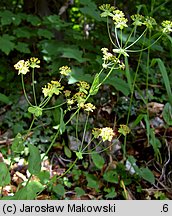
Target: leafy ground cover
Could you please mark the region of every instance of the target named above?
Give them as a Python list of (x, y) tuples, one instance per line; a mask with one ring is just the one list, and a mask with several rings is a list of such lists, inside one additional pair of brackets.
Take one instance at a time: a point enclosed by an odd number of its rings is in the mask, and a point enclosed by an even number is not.
[[(172, 23), (169, 19), (170, 12), (170, 1), (165, 1), (156, 2), (152, 0), (150, 4), (144, 4), (139, 0), (136, 8), (123, 8), (122, 2), (116, 7), (111, 4), (101, 4), (94, 1), (79, 0), (73, 4), (55, 5), (59, 11), (58, 16), (49, 5), (34, 15), (29, 10), (35, 10), (34, 6), (30, 4), (30, 9), (25, 7), (24, 2), (14, 1), (9, 10), (10, 1), (0, 5), (1, 9), (0, 14), (3, 33), (0, 39), (1, 60), (0, 87), (0, 101), (1, 105), (0, 114), (0, 190), (2, 199), (162, 199), (171, 199), (172, 194), (171, 149), (172, 102), (171, 83), (171, 41)], [(132, 15), (128, 12), (136, 13)]]

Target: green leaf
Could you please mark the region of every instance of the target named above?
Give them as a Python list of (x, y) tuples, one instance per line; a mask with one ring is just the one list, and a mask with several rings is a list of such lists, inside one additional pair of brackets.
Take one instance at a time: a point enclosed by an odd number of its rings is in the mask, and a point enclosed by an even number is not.
[(166, 103), (163, 109), (162, 115), (164, 120), (165, 120), (165, 121), (169, 126), (172, 125), (172, 105), (170, 103)]
[(37, 31), (38, 35), (38, 36), (43, 37), (49, 39), (53, 38), (54, 35), (53, 35), (52, 31), (50, 31), (46, 29), (38, 29), (38, 33)]
[(112, 199), (116, 197), (117, 195), (117, 194), (114, 187), (110, 187), (112, 188), (105, 188), (104, 191), (109, 193), (104, 196), (108, 199)]
[(0, 163), (0, 186), (3, 187), (9, 184), (10, 184), (10, 180), (11, 180), (9, 171), (5, 163), (1, 162)]
[(117, 185), (118, 181), (118, 175), (116, 171), (117, 170), (109, 170), (105, 172), (103, 176), (104, 180), (111, 183), (116, 183)]
[(104, 159), (100, 154), (93, 152), (91, 155), (93, 161), (95, 165), (98, 169), (102, 169), (105, 162)]
[(71, 158), (72, 154), (71, 150), (66, 146), (64, 146), (64, 151), (65, 155), (69, 158)]
[(147, 181), (153, 184), (155, 183), (155, 178), (153, 174), (150, 169), (146, 167), (147, 168), (140, 168), (140, 176)]
[(163, 78), (164, 84), (166, 89), (170, 104), (172, 105), (172, 93), (170, 85), (169, 77), (165, 66), (163, 62), (160, 58), (155, 58), (157, 59), (153, 59), (151, 63), (153, 65), (157, 62), (162, 76)]
[(97, 177), (92, 174), (86, 174), (86, 179), (88, 183), (87, 185), (88, 187), (98, 189), (99, 187), (99, 182), (97, 178)]
[(18, 191), (17, 191), (13, 197), (13, 200), (33, 200), (37, 197), (37, 193), (40, 193), (44, 188), (44, 187), (40, 182), (32, 181), (33, 182), (29, 182), (27, 186), (24, 187)]
[(114, 77), (110, 76), (105, 82), (105, 84), (109, 84), (113, 86), (116, 90), (121, 92), (126, 96), (128, 96), (130, 92), (129, 86), (128, 85), (123, 79), (116, 77)]
[(57, 194), (61, 196), (64, 196), (65, 192), (65, 189), (63, 185), (59, 184), (53, 187), (53, 191)]
[(9, 96), (8, 98), (5, 94), (0, 93), (0, 101), (6, 104), (9, 104), (10, 102)]
[(82, 196), (86, 193), (85, 192), (82, 188), (78, 187), (75, 187), (75, 191), (78, 197)]
[(33, 31), (32, 33), (28, 27), (19, 27), (17, 28), (13, 31), (17, 38), (29, 38), (33, 35)]
[(14, 15), (11, 11), (7, 10), (5, 10), (0, 13), (1, 19), (1, 24), (4, 25), (10, 25), (13, 21), (13, 19), (12, 19)]
[(92, 85), (89, 92), (91, 96), (92, 95), (96, 95), (99, 89), (98, 84), (99, 86), (99, 74), (96, 74), (93, 81)]
[(15, 49), (21, 52), (22, 53), (30, 53), (29, 45), (26, 43), (20, 42), (19, 41), (15, 47)]
[(67, 58), (75, 59), (76, 60), (80, 63), (82, 63), (86, 61), (86, 59), (82, 57), (83, 53), (80, 49), (79, 51), (79, 48), (75, 47), (71, 48), (70, 47), (66, 48), (62, 48), (61, 52), (63, 53), (62, 56), (62, 57)]
[(82, 152), (76, 152), (76, 155), (79, 160), (82, 159), (83, 159)]
[(46, 184), (49, 182), (50, 178), (50, 172), (46, 170), (44, 170), (40, 172), (37, 174), (37, 176), (40, 180), (41, 184), (45, 185)]
[(5, 34), (1, 36), (0, 37), (0, 50), (6, 54), (7, 55), (14, 49), (15, 45), (15, 43), (11, 41), (15, 38), (14, 37), (6, 34)]
[(99, 10), (98, 12), (97, 6), (93, 1), (89, 0), (80, 0), (80, 4), (82, 4), (85, 6), (81, 8), (80, 9), (80, 10), (83, 14), (88, 16), (96, 20), (96, 21), (100, 21), (101, 20), (100, 17)]
[(29, 112), (36, 116), (37, 117), (42, 115), (42, 108), (41, 108), (37, 106), (32, 106), (34, 107), (30, 107), (28, 108), (28, 112)]
[(132, 82), (130, 73), (128, 61), (128, 57), (126, 55), (125, 57), (125, 66), (126, 66), (125, 70), (128, 84), (130, 91), (132, 91)]
[(38, 16), (34, 16), (33, 14), (31, 15), (27, 15), (26, 20), (27, 18), (28, 23), (29, 22), (34, 26), (39, 26), (41, 24), (41, 20)]
[(86, 74), (83, 69), (83, 68), (76, 67), (72, 67), (72, 71), (68, 79), (68, 83), (71, 84), (75, 83), (79, 81), (85, 81), (89, 83), (92, 82), (93, 78), (90, 74)]
[(28, 169), (31, 174), (38, 174), (40, 172), (41, 168), (41, 158), (39, 150), (37, 147), (31, 144), (28, 144), (30, 154), (28, 160)]
[(136, 119), (132, 124), (131, 127), (134, 128), (137, 126), (144, 117), (144, 115), (143, 114), (139, 114)]
[(19, 132), (14, 139), (12, 143), (12, 151), (16, 153), (21, 153), (24, 149), (24, 141), (22, 136)]

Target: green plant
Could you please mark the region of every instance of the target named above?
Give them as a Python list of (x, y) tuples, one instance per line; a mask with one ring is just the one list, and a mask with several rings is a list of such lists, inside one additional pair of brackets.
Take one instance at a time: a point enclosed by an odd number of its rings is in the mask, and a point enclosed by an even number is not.
[[(162, 36), (172, 31), (172, 24), (169, 20), (162, 23), (162, 28), (159, 34), (151, 37), (150, 33), (156, 23), (152, 17), (144, 17), (139, 14), (131, 16), (133, 28), (130, 31), (130, 33), (125, 41), (123, 39), (123, 31), (128, 27), (126, 18), (123, 12), (107, 4), (100, 7), (102, 11), (101, 16), (107, 18), (108, 35), (113, 46), (114, 46), (111, 53), (108, 48), (101, 48), (103, 54), (102, 63), (102, 69), (95, 75), (91, 85), (84, 81), (80, 81), (73, 84), (77, 92), (72, 93), (68, 86), (64, 86), (65, 79), (71, 80), (73, 70), (67, 66), (63, 66), (59, 68), (60, 77), (46, 84), (42, 89), (43, 96), (39, 99), (37, 97), (37, 90), (35, 87), (35, 69), (40, 69), (40, 59), (32, 57), (28, 60), (21, 60), (14, 66), (21, 78), (23, 91), (26, 99), (29, 105), (28, 111), (33, 117), (29, 128), (25, 135), (18, 134), (14, 140), (12, 145), (13, 157), (17, 154), (22, 154), (25, 144), (28, 148), (29, 152), (28, 163), (28, 170), (30, 174), (29, 178), (15, 194), (13, 199), (31, 199), (36, 198), (37, 194), (42, 192), (45, 188), (51, 190), (59, 196), (63, 197), (65, 193), (65, 189), (61, 182), (54, 186), (57, 180), (61, 181), (63, 177), (63, 184), (67, 187), (71, 186), (69, 179), (64, 176), (76, 165), (78, 160), (82, 160), (85, 155), (90, 155), (97, 169), (102, 169), (104, 165), (105, 161), (103, 157), (98, 154), (104, 152), (110, 148), (113, 144), (106, 147), (102, 144), (106, 141), (111, 142), (115, 136), (117, 140), (123, 135), (124, 139), (123, 150), (123, 160), (127, 159), (138, 176), (153, 184), (155, 180), (151, 171), (146, 167), (139, 168), (136, 164), (136, 160), (131, 156), (127, 156), (126, 149), (127, 135), (131, 132), (128, 126), (133, 97), (139, 65), (137, 67), (134, 77), (131, 76), (128, 62), (129, 54), (133, 52), (140, 52), (139, 61), (144, 50), (148, 50), (148, 58), (150, 49)], [(130, 103), (126, 125), (121, 124), (118, 129), (119, 136), (111, 127), (96, 128), (92, 128), (92, 139), (85, 143), (85, 138), (88, 126), (89, 116), (96, 108), (89, 100), (98, 93), (101, 86), (106, 83), (112, 74), (116, 71), (123, 73), (122, 70), (125, 70), (125, 75), (127, 82), (130, 95)], [(63, 174), (59, 176), (55, 175), (51, 180), (48, 175), (41, 171), (41, 164), (55, 143), (56, 139), (64, 133), (69, 123), (76, 117), (76, 137), (79, 141), (78, 128), (79, 120), (78, 115), (82, 111), (86, 112), (87, 114), (82, 134), (82, 138), (78, 146), (75, 150), (75, 158)], [(45, 112), (55, 108), (60, 108), (60, 112), (59, 123), (53, 127), (56, 131), (47, 150), (41, 154), (38, 147), (27, 142), (29, 134), (35, 130), (33, 127), (35, 123)], [(123, 171), (119, 171), (118, 166), (117, 169), (107, 170), (103, 176), (103, 180), (109, 183), (120, 184), (126, 198), (128, 197), (126, 187), (129, 182), (124, 174), (125, 166), (122, 167)], [(98, 179), (95, 175), (85, 172), (84, 174), (86, 178), (88, 187), (95, 188), (98, 193), (100, 185)], [(31, 69), (33, 100), (29, 99), (25, 86), (24, 79), (24, 75), (29, 74)], [(72, 49), (64, 49), (63, 57), (68, 57), (76, 59), (81, 64), (83, 60), (79, 51)], [(9, 183), (9, 174), (6, 170), (4, 162), (0, 165), (5, 171), (3, 180), (1, 180), (1, 187)], [(55, 106), (47, 107), (50, 101), (62, 95), (63, 102)], [(149, 118), (148, 114), (145, 118), (147, 129), (148, 137), (154, 141), (153, 133), (149, 125)], [(105, 189), (107, 198), (112, 198), (116, 196), (113, 186)], [(136, 46), (139, 41), (144, 38), (143, 48), (136, 50), (131, 50), (131, 47)], [(110, 17), (114, 25), (115, 42), (111, 35), (109, 24)], [(145, 28), (139, 36), (137, 34), (137, 28), (141, 26), (145, 26)], [(76, 186), (76, 192), (79, 196), (85, 192)], [(149, 35), (149, 41), (147, 46), (144, 36), (148, 31)], [(70, 159), (71, 155), (70, 150), (66, 146), (65, 153)], [(169, 83), (166, 83), (166, 88), (170, 100), (170, 94)], [(33, 176), (37, 176), (41, 182), (31, 181)], [(159, 154), (158, 147), (153, 144), (154, 150), (157, 155)], [(161, 61), (158, 60), (161, 70), (164, 71)], [(166, 74), (162, 72), (164, 80), (168, 80)], [(66, 120), (67, 113), (71, 113), (70, 117)], [(75, 56), (71, 56), (72, 51), (76, 51)], [(148, 87), (148, 72), (146, 84)], [(99, 147), (101, 147), (100, 151), (95, 150)], [(125, 93), (125, 88), (120, 91)], [(50, 17), (55, 20), (58, 17)], [(149, 67), (149, 58), (147, 63)], [(147, 100), (143, 101), (147, 104)], [(137, 119), (138, 123), (141, 119)], [(40, 35), (44, 34), (39, 32)]]

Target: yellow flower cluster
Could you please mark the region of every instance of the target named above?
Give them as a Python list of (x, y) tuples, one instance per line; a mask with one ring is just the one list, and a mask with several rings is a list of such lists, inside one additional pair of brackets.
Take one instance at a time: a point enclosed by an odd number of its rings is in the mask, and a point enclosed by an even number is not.
[(38, 58), (32, 57), (31, 56), (30, 60), (24, 61), (25, 60), (20, 60), (19, 62), (14, 65), (14, 67), (17, 71), (18, 69), (18, 75), (21, 74), (25, 75), (28, 71), (29, 73), (29, 67), (34, 68), (40, 68), (39, 64), (40, 62), (40, 60)]
[(50, 81), (52, 82), (47, 84), (47, 86), (46, 84), (44, 88), (42, 88), (42, 91), (44, 95), (44, 97), (48, 97), (46, 96), (50, 97), (54, 94), (59, 95), (61, 93), (61, 89), (62, 91), (64, 87), (60, 85), (62, 84), (61, 83), (57, 81)]
[(112, 18), (114, 21), (115, 26), (116, 28), (120, 28), (121, 30), (125, 27), (128, 27), (128, 25), (126, 24), (128, 21), (125, 17), (124, 13), (122, 11), (118, 10), (115, 10), (113, 11), (114, 15)]
[(101, 12), (101, 16), (104, 17), (109, 17), (107, 16), (113, 17), (111, 18), (115, 21), (114, 22), (116, 28), (120, 28), (121, 30), (125, 27), (128, 27), (126, 23), (129, 21), (125, 18), (125, 17), (124, 13), (121, 11), (112, 6), (109, 5), (111, 4), (103, 4), (103, 5), (99, 7), (103, 12), (102, 14)]
[[(125, 68), (125, 64), (121, 62), (120, 61), (116, 56), (108, 51), (108, 48), (102, 48), (101, 50), (103, 54), (103, 62), (102, 67), (106, 69), (109, 68), (111, 68), (113, 64), (117, 65), (119, 68), (124, 70)], [(128, 56), (128, 54), (124, 51), (126, 50), (120, 49), (113, 49), (113, 52), (116, 53), (120, 53), (124, 55), (124, 56)]]
[(70, 67), (66, 66), (63, 66), (59, 68), (60, 74), (66, 76), (68, 76), (71, 72), (71, 71)]
[(163, 29), (163, 33), (168, 33), (172, 32), (172, 21), (166, 20), (167, 21), (163, 21), (162, 24)]
[(18, 69), (18, 75), (21, 74), (25, 75), (28, 71), (29, 73), (29, 61), (20, 60), (19, 62), (14, 65), (14, 67), (17, 71)]
[(40, 64), (39, 66), (40, 63), (40, 60), (38, 58), (32, 57), (30, 59), (30, 67), (33, 68), (40, 68)]
[(144, 23), (144, 16), (143, 16), (139, 14), (135, 14), (131, 16), (131, 18), (133, 21), (133, 25), (138, 26), (142, 26)]
[(129, 132), (130, 134), (130, 128), (126, 125), (121, 124), (119, 130), (118, 128), (118, 132), (124, 135), (125, 137)]
[(104, 127), (106, 128), (94, 128), (92, 131), (93, 136), (96, 138), (101, 137), (103, 141), (112, 141), (112, 140), (115, 135), (115, 134), (112, 128), (108, 127)]
[(84, 104), (82, 108), (86, 111), (88, 112), (92, 112), (97, 108), (91, 103), (86, 103), (88, 104)]

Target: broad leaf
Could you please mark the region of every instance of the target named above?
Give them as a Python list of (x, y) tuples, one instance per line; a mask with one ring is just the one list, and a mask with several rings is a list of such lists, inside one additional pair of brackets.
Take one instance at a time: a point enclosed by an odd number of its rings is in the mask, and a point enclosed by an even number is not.
[(71, 158), (72, 154), (71, 150), (66, 146), (64, 146), (64, 151), (65, 155), (69, 158)]
[(5, 94), (0, 93), (0, 101), (6, 104), (9, 104), (10, 102), (9, 96), (8, 98)]
[(16, 194), (12, 197), (13, 199), (14, 200), (33, 200), (37, 197), (37, 193), (41, 192), (44, 188), (44, 187), (40, 182), (32, 181), (33, 182), (29, 182), (27, 186), (24, 187), (15, 193)]
[(5, 34), (1, 36), (0, 37), (0, 50), (6, 54), (7, 55), (14, 49), (15, 45), (15, 43), (11, 41), (15, 38), (14, 37), (6, 34)]
[(163, 110), (162, 114), (165, 121), (169, 126), (172, 125), (172, 105), (170, 103), (166, 103), (163, 109)]
[(57, 194), (61, 196), (64, 196), (65, 192), (64, 186), (60, 184), (57, 185), (53, 187), (53, 191)]
[(35, 107), (30, 107), (29, 106), (28, 111), (37, 117), (42, 115), (42, 108), (41, 108), (37, 106), (33, 106)]
[(98, 189), (99, 187), (99, 181), (96, 176), (95, 176), (92, 174), (86, 174), (86, 178), (88, 183), (87, 186), (93, 188)]
[(75, 59), (76, 60), (80, 63), (82, 63), (86, 61), (86, 59), (82, 57), (83, 53), (82, 51), (75, 47), (73, 48), (67, 47), (69, 48), (64, 48), (61, 50), (63, 54), (62, 53), (62, 57), (67, 58)]
[(93, 81), (92, 85), (90, 89), (90, 93), (89, 91), (90, 95), (96, 95), (99, 89), (98, 84), (99, 86), (99, 74), (96, 74)]
[(10, 176), (9, 170), (8, 169), (5, 163), (1, 162), (0, 163), (0, 186), (3, 187), (9, 184), (11, 179)]
[(84, 195), (85, 193), (85, 192), (82, 188), (78, 187), (75, 187), (75, 191), (77, 196), (79, 197)]
[(109, 170), (105, 172), (103, 176), (104, 180), (111, 183), (116, 183), (117, 185), (118, 181), (118, 175), (116, 171), (117, 170)]
[(24, 142), (21, 134), (19, 132), (14, 139), (12, 143), (12, 151), (16, 153), (21, 153), (24, 149)]
[(28, 160), (28, 169), (31, 174), (38, 174), (40, 172), (41, 168), (41, 158), (39, 150), (37, 147), (31, 144), (28, 144), (30, 154)]
[(95, 165), (98, 169), (102, 169), (105, 162), (104, 159), (100, 154), (96, 153), (93, 152), (91, 155), (93, 161)]
[(150, 169), (146, 167), (147, 168), (140, 168), (140, 176), (147, 181), (153, 184), (155, 183), (155, 178), (153, 174)]
[(21, 52), (22, 53), (30, 53), (29, 45), (26, 43), (20, 42), (19, 41), (15, 47), (15, 49)]

